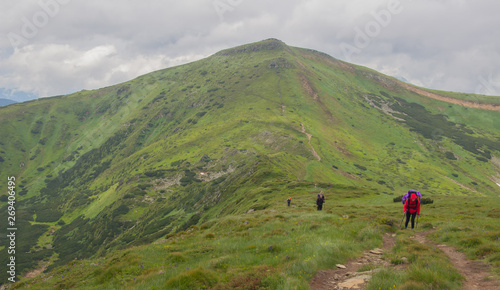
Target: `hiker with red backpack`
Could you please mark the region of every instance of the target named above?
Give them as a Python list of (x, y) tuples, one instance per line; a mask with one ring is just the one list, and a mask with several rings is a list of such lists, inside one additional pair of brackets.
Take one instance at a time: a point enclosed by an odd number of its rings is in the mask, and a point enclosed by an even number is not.
[(420, 215), (420, 208), (421, 204), (420, 199), (416, 192), (413, 192), (409, 193), (409, 198), (407, 198), (404, 204), (404, 211), (406, 215), (405, 230), (407, 227), (411, 216), (411, 228), (413, 229), (415, 225), (415, 217)]

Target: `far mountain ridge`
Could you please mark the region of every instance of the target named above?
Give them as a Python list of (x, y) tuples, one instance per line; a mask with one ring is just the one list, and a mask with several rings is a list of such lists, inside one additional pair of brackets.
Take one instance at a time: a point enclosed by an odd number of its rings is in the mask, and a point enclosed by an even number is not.
[(5, 106), (16, 103), (16, 101), (12, 101), (14, 100), (0, 98), (0, 107)]

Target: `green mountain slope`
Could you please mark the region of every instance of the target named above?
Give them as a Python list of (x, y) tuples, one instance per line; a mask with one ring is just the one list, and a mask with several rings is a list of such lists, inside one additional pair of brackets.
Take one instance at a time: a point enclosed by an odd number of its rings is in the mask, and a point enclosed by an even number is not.
[[(342, 62), (320, 52), (288, 46), (277, 40), (271, 39), (222, 51), (203, 60), (151, 73), (122, 84), (106, 88), (11, 105), (0, 109), (0, 174), (5, 190), (1, 199), (0, 221), (8, 221), (7, 177), (16, 176), (17, 275), (51, 261), (48, 271), (77, 259), (107, 257), (119, 250), (150, 243), (198, 225), (239, 216), (250, 210), (261, 211), (272, 209), (278, 200), (291, 193), (315, 195), (317, 189), (334, 191), (339, 197), (374, 196), (392, 198), (414, 187), (431, 197), (455, 196), (493, 198), (500, 193), (500, 124), (498, 98), (433, 91), (413, 87), (369, 69)], [(7, 244), (5, 227), (0, 230), (2, 246)], [(2, 262), (9, 258), (6, 247), (0, 253)], [(2, 270), (1, 281), (7, 281), (7, 274)], [(469, 102), (482, 106), (469, 107)]]

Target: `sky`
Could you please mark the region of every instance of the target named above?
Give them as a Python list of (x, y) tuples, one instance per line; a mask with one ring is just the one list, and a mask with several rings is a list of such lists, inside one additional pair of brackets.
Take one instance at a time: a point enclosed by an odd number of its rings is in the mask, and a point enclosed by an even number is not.
[(34, 0), (30, 1), (2, 0), (0, 4), (0, 90), (4, 96), (21, 102), (26, 94), (32, 98), (69, 94), (82, 90), (96, 89), (123, 82), (152, 71), (183, 64), (207, 57), (223, 49), (271, 38), (279, 39), (291, 46), (315, 49), (342, 60), (369, 67), (388, 75), (400, 78), (417, 85), (433, 89), (500, 96), (500, 0), (265, 0), (141, 0)]

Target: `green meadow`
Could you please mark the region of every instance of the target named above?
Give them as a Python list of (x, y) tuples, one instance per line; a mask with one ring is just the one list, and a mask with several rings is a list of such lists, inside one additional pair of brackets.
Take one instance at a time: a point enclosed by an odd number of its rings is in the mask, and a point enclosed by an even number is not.
[[(364, 250), (382, 247), (382, 235), (387, 232), (396, 234), (396, 246), (383, 255), (393, 265), (404, 265), (403, 269), (396, 270), (388, 268), (376, 273), (366, 289), (430, 289), (461, 289), (463, 278), (453, 267), (449, 260), (436, 246), (420, 243), (411, 238), (416, 232), (431, 231), (428, 237), (438, 243), (444, 243), (455, 246), (473, 260), (480, 260), (490, 264), (495, 274), (500, 274), (500, 264), (498, 260), (500, 227), (492, 214), (497, 212), (495, 204), (499, 198), (480, 198), (432, 197), (434, 203), (422, 205), (422, 213), (415, 230), (401, 230), (402, 205), (391, 198), (344, 189), (319, 188), (308, 182), (294, 183), (294, 190), (284, 187), (269, 199), (271, 207), (264, 209), (212, 219), (173, 234), (169, 234), (152, 244), (119, 250), (100, 258), (75, 260), (32, 279), (24, 279), (15, 287), (23, 288), (32, 284), (41, 289), (49, 288), (156, 289), (309, 289), (309, 282), (318, 270), (331, 269), (361, 255)], [(325, 194), (326, 202), (322, 212), (315, 209), (315, 195), (322, 190)], [(472, 208), (469, 213), (460, 213), (457, 207), (464, 203)], [(291, 206), (287, 207), (285, 198), (289, 195), (293, 196)]]

